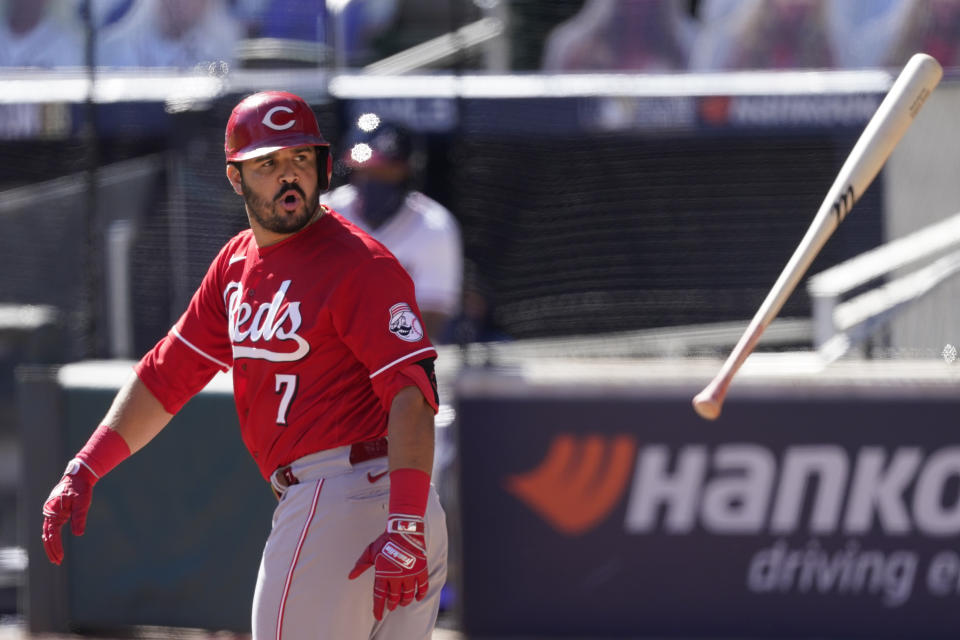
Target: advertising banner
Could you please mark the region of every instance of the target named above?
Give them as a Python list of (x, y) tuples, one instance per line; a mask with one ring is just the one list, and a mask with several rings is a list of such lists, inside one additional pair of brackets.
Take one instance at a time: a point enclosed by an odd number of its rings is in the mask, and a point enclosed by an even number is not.
[(461, 394), (458, 410), (463, 559), (463, 611), (465, 631), (480, 637), (508, 636), (838, 638), (960, 638), (960, 447), (956, 428), (960, 397), (925, 396), (922, 388), (904, 386), (898, 393), (844, 399), (841, 395), (738, 398), (715, 424), (697, 418), (686, 395), (628, 397), (598, 393)]

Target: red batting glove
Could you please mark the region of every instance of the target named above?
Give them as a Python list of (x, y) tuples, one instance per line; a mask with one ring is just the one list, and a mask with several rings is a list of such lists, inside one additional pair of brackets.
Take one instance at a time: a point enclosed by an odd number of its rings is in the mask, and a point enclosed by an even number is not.
[(358, 577), (371, 566), (375, 566), (375, 575), (373, 599), (373, 612), (376, 619), (382, 621), (384, 604), (390, 612), (398, 606), (406, 606), (416, 598), (419, 602), (426, 596), (428, 588), (428, 576), (424, 530), (424, 521), (422, 517), (391, 514), (388, 518), (387, 530), (365, 549), (349, 575), (350, 580)]
[(53, 489), (43, 507), (44, 522), (43, 523), (42, 538), (46, 554), (52, 563), (60, 565), (64, 556), (61, 535), (61, 527), (70, 519), (72, 532), (76, 537), (84, 534), (87, 515), (92, 497), (92, 490), (98, 478), (86, 464), (75, 457), (68, 464), (61, 480)]

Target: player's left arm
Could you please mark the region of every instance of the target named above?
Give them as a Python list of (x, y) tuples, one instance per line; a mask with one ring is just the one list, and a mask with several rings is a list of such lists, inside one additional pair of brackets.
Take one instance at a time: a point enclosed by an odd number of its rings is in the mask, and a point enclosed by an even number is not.
[(437, 353), (424, 331), (415, 301), (413, 282), (393, 256), (386, 253), (365, 262), (344, 278), (328, 303), (336, 329), (344, 343), (368, 369), (372, 389), (389, 417), (387, 425), (390, 487), (389, 506), (385, 531), (365, 549), (348, 576), (352, 579), (375, 567), (373, 613), (378, 620), (382, 619), (384, 608), (392, 609), (425, 598), (428, 587), (428, 572), (426, 554), (425, 515), (429, 496), (434, 443), (433, 417), (440, 406), (433, 363)]
[(405, 469), (417, 470), (429, 476), (432, 470), (434, 451), (434, 412), (418, 386), (408, 386), (398, 391), (391, 404), (388, 425), (389, 448), (388, 455), (390, 472)]
[[(426, 551), (425, 520), (434, 450), (434, 406), (429, 402), (419, 384), (400, 388), (391, 402), (388, 423), (390, 480), (391, 484), (386, 530), (364, 550), (349, 575), (352, 580), (371, 567), (375, 568), (373, 600), (373, 612), (376, 619), (381, 621), (385, 607), (390, 610), (424, 598), (429, 587)], [(427, 376), (433, 385), (432, 359), (413, 366), (430, 372)]]

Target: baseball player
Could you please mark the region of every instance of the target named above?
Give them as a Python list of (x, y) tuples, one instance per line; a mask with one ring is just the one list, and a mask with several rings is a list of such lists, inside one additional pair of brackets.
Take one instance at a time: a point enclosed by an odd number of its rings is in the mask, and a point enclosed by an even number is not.
[(398, 124), (382, 121), (377, 115), (370, 113), (362, 115), (351, 132), (341, 160), (350, 169), (349, 183), (325, 195), (322, 201), (385, 245), (408, 271), (415, 284), (417, 301), (429, 336), (435, 341), (441, 339), (445, 325), (460, 308), (463, 265), (460, 229), (456, 219), (446, 208), (412, 187), (422, 155), (409, 131)]
[(328, 146), (307, 103), (291, 93), (269, 91), (245, 97), (233, 110), (226, 129), (227, 177), (235, 192), (243, 197), (250, 227), (229, 240), (216, 257), (183, 315), (169, 332), (135, 367), (135, 374), (118, 393), (103, 422), (69, 464), (44, 505), (43, 540), (49, 559), (58, 565), (64, 557), (60, 529), (69, 519), (73, 535), (82, 535), (94, 485), (116, 465), (148, 443), (218, 370), (231, 370), (242, 439), (279, 499), (263, 554), (254, 596), (252, 623), (254, 639), (423, 639), (431, 637), (446, 571), (447, 536), (443, 511), (430, 481), (434, 442), (433, 418), (438, 402), (433, 365), (437, 353), (425, 334), (409, 276), (386, 248), (319, 202), (319, 193), (328, 187), (331, 163)]

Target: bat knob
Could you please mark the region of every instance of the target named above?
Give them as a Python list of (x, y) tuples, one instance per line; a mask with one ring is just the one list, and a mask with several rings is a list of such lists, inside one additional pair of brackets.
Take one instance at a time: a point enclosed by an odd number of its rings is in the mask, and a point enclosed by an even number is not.
[(698, 415), (707, 420), (714, 420), (720, 415), (721, 411), (722, 401), (716, 398), (711, 389), (708, 388), (703, 390), (693, 398), (692, 404), (694, 409)]

